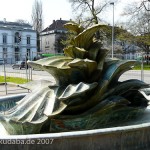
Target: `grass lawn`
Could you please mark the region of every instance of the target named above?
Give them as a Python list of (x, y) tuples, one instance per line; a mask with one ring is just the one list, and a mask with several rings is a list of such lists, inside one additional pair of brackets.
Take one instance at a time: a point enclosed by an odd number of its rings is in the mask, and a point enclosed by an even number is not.
[[(149, 65), (145, 64), (143, 66), (144, 71), (145, 70), (150, 70), (150, 63)], [(140, 65), (136, 65), (133, 69), (134, 70), (141, 70), (141, 63)]]
[[(6, 82), (13, 82), (11, 83), (22, 84), (27, 83), (27, 79), (14, 77), (6, 77)], [(0, 83), (1, 83), (5, 82), (4, 76), (0, 76)]]

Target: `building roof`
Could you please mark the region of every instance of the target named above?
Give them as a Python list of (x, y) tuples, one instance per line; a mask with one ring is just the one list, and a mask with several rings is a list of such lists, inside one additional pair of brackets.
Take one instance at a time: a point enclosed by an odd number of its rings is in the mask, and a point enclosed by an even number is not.
[(13, 22), (1, 21), (0, 20), (0, 25), (3, 26), (16, 26), (23, 27), (32, 28), (32, 26), (30, 24), (26, 23)]
[(53, 23), (43, 30), (42, 32), (46, 32), (56, 30), (66, 30), (64, 31), (68, 30), (64, 28), (64, 24), (68, 23), (70, 21), (68, 20), (62, 20), (60, 17), (60, 20), (53, 20)]

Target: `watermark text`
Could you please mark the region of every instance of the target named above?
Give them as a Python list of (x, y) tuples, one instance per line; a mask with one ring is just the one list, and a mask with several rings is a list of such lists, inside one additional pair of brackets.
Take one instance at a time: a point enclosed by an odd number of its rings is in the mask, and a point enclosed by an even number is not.
[(48, 139), (42, 138), (44, 139), (39, 138), (41, 139), (0, 139), (0, 145), (3, 144), (53, 144), (54, 139)]

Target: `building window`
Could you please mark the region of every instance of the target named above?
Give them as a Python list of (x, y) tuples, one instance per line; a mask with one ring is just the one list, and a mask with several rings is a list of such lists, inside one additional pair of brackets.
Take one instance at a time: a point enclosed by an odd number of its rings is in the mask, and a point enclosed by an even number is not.
[(16, 47), (15, 48), (15, 61), (19, 61), (20, 59), (20, 50), (18, 46)]
[(21, 35), (20, 37), (19, 32), (16, 32), (15, 35), (15, 40), (14, 38), (15, 43), (19, 43), (21, 40)]
[(7, 35), (5, 34), (3, 34), (3, 44), (6, 44), (7, 42)]
[(3, 55), (5, 59), (7, 56), (7, 48), (3, 48)]
[(30, 49), (27, 49), (27, 58), (30, 58)]
[(27, 37), (27, 44), (30, 44), (30, 37)]

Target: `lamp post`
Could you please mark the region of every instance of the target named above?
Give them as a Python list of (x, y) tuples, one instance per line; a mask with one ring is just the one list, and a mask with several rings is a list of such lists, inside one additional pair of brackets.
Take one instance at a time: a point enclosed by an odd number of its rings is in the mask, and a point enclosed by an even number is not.
[(114, 47), (114, 2), (112, 2), (109, 4), (113, 6), (113, 18), (112, 31), (112, 55), (111, 55), (113, 59)]

